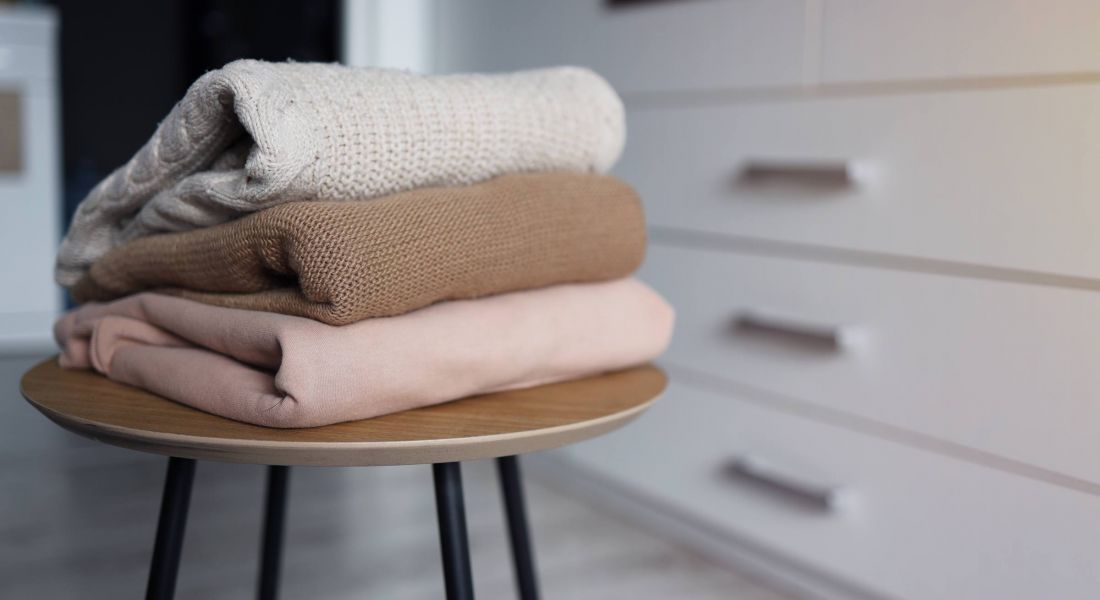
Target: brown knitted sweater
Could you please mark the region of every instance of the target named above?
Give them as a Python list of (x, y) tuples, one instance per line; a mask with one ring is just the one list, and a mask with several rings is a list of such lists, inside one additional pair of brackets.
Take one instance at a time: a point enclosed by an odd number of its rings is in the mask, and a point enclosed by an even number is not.
[(96, 262), (72, 290), (76, 301), (107, 300), (143, 290), (154, 289), (221, 306), (305, 316), (337, 326), (368, 318), (397, 315), (443, 300), (470, 298), (567, 282), (601, 281), (626, 276), (639, 267), (645, 248), (644, 216), (636, 193), (624, 183), (609, 176), (568, 173), (511, 174), (466, 187), (423, 188), (368, 201), (288, 203), (215, 227), (146, 237), (118, 247)]

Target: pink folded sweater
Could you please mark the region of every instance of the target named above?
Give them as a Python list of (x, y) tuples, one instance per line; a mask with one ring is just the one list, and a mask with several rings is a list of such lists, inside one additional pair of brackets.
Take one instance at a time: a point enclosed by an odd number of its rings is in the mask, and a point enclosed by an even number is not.
[(105, 304), (87, 304), (64, 316), (55, 326), (55, 335), (62, 348), (61, 367), (93, 368), (111, 378), (224, 417), (271, 427), (310, 427), (377, 416), (479, 394), (566, 380), (644, 363), (658, 356), (669, 343), (674, 311), (659, 295), (638, 280), (626, 279), (600, 283), (564, 285), (462, 301), (445, 302), (399, 316), (371, 319), (343, 326), (332, 326), (309, 319), (273, 313), (219, 307), (147, 292)]

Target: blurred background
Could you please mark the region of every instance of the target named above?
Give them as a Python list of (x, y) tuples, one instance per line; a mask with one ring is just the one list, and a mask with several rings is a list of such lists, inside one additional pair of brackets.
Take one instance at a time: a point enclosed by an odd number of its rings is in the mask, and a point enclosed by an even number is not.
[[(1100, 105), (1100, 6), (1092, 0), (467, 0), (116, 0), (105, 3), (0, 1), (0, 386), (0, 598), (127, 598), (143, 587), (162, 479), (162, 459), (86, 442), (50, 424), (18, 397), (19, 374), (55, 350), (49, 328), (67, 301), (52, 280), (54, 252), (71, 213), (91, 187), (134, 154), (197, 76), (237, 58), (333, 62), (435, 73), (512, 70), (559, 64), (588, 65), (613, 83), (626, 104), (628, 143), (615, 173), (636, 187), (645, 202), (652, 245), (641, 276), (669, 298), (679, 311), (677, 337), (662, 363), (673, 379), (667, 395), (649, 414), (621, 432), (529, 460), (531, 514), (546, 598), (1093, 598), (1100, 587), (1100, 443), (1100, 368)], [(299, 469), (292, 483), (285, 598), (436, 598), (442, 595), (428, 469)], [(204, 462), (199, 471), (178, 596), (237, 599), (252, 594), (263, 480), (260, 468)], [(483, 598), (511, 597), (511, 580), (491, 467), (472, 464), (467, 491), (478, 592)]]

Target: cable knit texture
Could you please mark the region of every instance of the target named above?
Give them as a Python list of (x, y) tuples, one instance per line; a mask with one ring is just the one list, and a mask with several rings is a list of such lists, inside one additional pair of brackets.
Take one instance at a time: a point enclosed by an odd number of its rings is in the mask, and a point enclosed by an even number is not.
[(88, 304), (60, 319), (54, 333), (63, 349), (59, 364), (68, 368), (93, 368), (111, 378), (227, 418), (273, 427), (309, 427), (372, 417), (483, 393), (541, 385), (632, 366), (654, 359), (668, 345), (673, 321), (672, 308), (653, 291), (634, 279), (592, 284), (566, 285), (499, 295), (474, 301), (447, 302), (397, 317), (367, 320), (336, 328), (312, 320), (264, 312), (227, 309), (156, 294), (140, 294), (108, 304)]
[(424, 186), (465, 185), (506, 173), (557, 170), (605, 172), (617, 160), (625, 140), (622, 101), (601, 77), (583, 68), (565, 67), (495, 75), (421, 76), (405, 72), (308, 63), (271, 63), (242, 59), (198, 78), (137, 155), (99, 184), (80, 205), (59, 254), (55, 278), (63, 285), (72, 286), (96, 260), (118, 244), (154, 233), (184, 231), (213, 225), (284, 202), (363, 200)]
[(145, 237), (122, 246), (104, 256), (72, 290), (77, 301), (108, 300), (144, 290), (157, 289), (210, 304), (304, 316), (339, 326), (366, 318), (401, 314), (443, 300), (471, 298), (562, 283), (600, 281), (628, 276), (642, 263), (645, 247), (645, 224), (640, 202), (632, 188), (611, 176), (568, 173), (538, 173), (503, 176), (472, 186), (417, 189), (369, 202), (301, 202), (278, 206), (229, 223), (188, 232)]

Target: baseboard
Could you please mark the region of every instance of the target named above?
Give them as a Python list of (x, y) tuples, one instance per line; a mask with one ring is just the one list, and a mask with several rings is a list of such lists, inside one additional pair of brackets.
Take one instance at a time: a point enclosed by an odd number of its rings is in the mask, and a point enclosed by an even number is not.
[(720, 531), (693, 517), (598, 474), (576, 461), (560, 453), (545, 452), (524, 457), (526, 472), (543, 483), (617, 514), (663, 537), (688, 547), (712, 560), (752, 573), (782, 589), (790, 591), (794, 595), (825, 600), (882, 600), (881, 596), (867, 592), (811, 567), (797, 563), (748, 541)]

